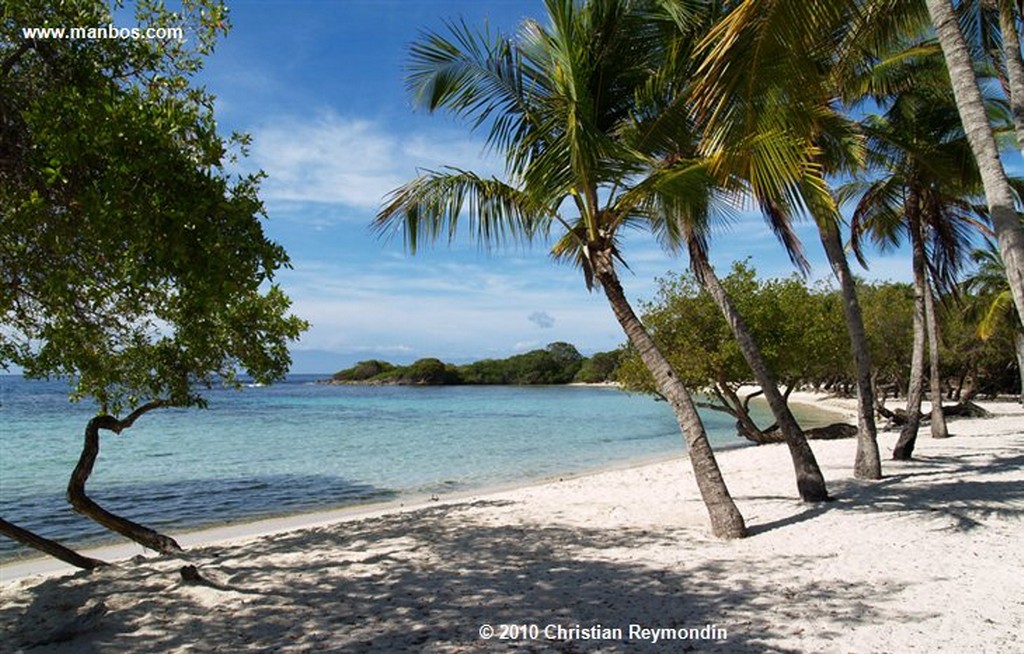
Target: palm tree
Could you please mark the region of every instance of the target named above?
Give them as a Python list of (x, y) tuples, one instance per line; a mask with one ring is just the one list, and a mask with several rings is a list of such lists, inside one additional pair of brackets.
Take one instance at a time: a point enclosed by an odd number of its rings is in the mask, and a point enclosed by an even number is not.
[(926, 4), (943, 51), (952, 82), (954, 98), (972, 150), (980, 171), (992, 224), (996, 234), (1012, 297), (1020, 319), (1024, 321), (1024, 231), (1015, 208), (1014, 197), (1008, 177), (1000, 159), (995, 137), (988, 117), (969, 48), (960, 27), (952, 0), (926, 0)]
[(684, 110), (647, 115), (635, 100), (652, 93), (652, 72), (662, 66), (655, 58), (666, 54), (649, 47), (663, 37), (666, 25), (627, 0), (610, 0), (579, 5), (572, 0), (545, 0), (550, 28), (526, 19), (515, 39), (470, 30), (465, 24), (449, 24), (449, 37), (430, 33), (413, 46), (409, 83), (418, 104), (431, 110), (446, 109), (476, 124), (490, 123), (489, 145), (504, 156), (508, 181), (451, 168), (426, 172), (392, 192), (374, 224), (380, 232), (404, 232), (407, 247), (414, 252), (421, 241), (455, 237), (463, 218), (475, 239), (491, 245), (555, 234), (554, 256), (581, 267), (588, 287), (602, 289), (615, 316), (673, 410), (686, 441), (695, 477), (717, 537), (744, 537), (747, 528), (724, 483), (689, 391), (683, 386), (628, 302), (616, 268), (622, 261), (620, 230), (632, 225), (651, 230), (670, 247), (679, 244), (679, 226), (666, 209), (679, 210), (707, 186), (707, 169), (701, 162), (650, 157), (654, 143), (672, 143), (672, 134), (689, 129)]
[[(748, 150), (750, 139), (742, 138), (739, 143), (728, 143), (729, 148), (720, 150), (718, 159), (705, 160), (709, 170), (717, 170), (716, 179), (708, 179), (710, 186), (704, 190), (705, 202), (692, 202), (677, 209), (682, 235), (688, 247), (691, 269), (723, 315), (774, 416), (790, 452), (800, 496), (804, 501), (825, 501), (829, 499), (824, 479), (813, 453), (753, 335), (716, 274), (708, 256), (709, 225), (714, 204), (732, 198), (732, 203), (739, 201), (737, 195), (750, 194), (760, 203), (764, 216), (794, 262), (807, 270), (799, 241), (791, 227), (792, 206), (790, 198), (778, 194), (776, 189), (766, 189), (754, 181), (778, 163), (770, 159), (739, 170), (744, 176), (735, 174), (728, 162), (737, 160), (732, 152)], [(693, 91), (694, 58), (677, 56), (680, 51), (687, 51), (675, 41), (687, 43), (692, 39), (693, 22), (689, 17), (667, 12), (680, 29), (661, 45), (669, 54), (664, 57), (663, 73), (658, 94), (653, 98), (656, 114), (672, 111), (672, 106)], [(700, 124), (695, 124), (692, 130), (676, 132), (667, 160), (701, 160)], [(658, 98), (669, 100), (670, 106), (658, 107)], [(708, 17), (717, 18), (720, 12), (713, 6)], [(766, 197), (759, 195), (767, 192), (772, 194)]]
[(895, 459), (908, 459), (912, 454), (920, 421), (920, 406), (923, 392), (925, 340), (928, 344), (932, 404), (931, 429), (934, 438), (949, 436), (941, 406), (942, 391), (939, 373), (939, 337), (933, 297), (939, 288), (952, 288), (966, 256), (972, 233), (983, 226), (972, 201), (981, 184), (955, 107), (949, 100), (948, 77), (935, 48), (926, 43), (912, 43), (909, 50), (901, 50), (879, 64), (875, 73), (879, 80), (867, 81), (867, 90), (885, 110), (884, 115), (870, 115), (862, 123), (868, 139), (869, 171), (876, 174), (875, 179), (848, 184), (844, 192), (860, 198), (853, 215), (855, 249), (859, 252), (860, 236), (867, 230), (882, 246), (897, 246), (905, 233), (911, 244), (915, 297), (913, 352), (907, 407), (907, 420), (893, 454)]
[[(757, 197), (789, 197), (793, 206), (804, 206), (815, 220), (823, 247), (842, 292), (844, 315), (854, 357), (858, 383), (858, 433), (854, 472), (857, 478), (878, 479), (882, 473), (877, 443), (870, 355), (852, 273), (842, 245), (841, 217), (826, 176), (847, 172), (858, 166), (859, 146), (857, 136), (837, 110), (836, 70), (847, 63), (849, 44), (864, 42), (859, 36), (868, 26), (880, 23), (861, 14), (854, 3), (818, 3), (789, 0), (745, 0), (733, 4), (730, 13), (712, 29), (702, 44), (705, 57), (695, 95), (701, 98), (700, 107), (710, 124), (710, 136), (705, 142), (711, 156), (725, 144), (748, 138), (746, 160), (727, 162), (734, 171), (747, 170)], [(903, 17), (902, 11), (892, 11), (887, 17)], [(774, 168), (757, 169), (770, 161)]]
[(977, 62), (985, 62), (999, 83), (1011, 107), (1014, 130), (1018, 146), (1024, 154), (1024, 61), (1021, 54), (1020, 33), (1017, 25), (1021, 22), (1020, 5), (1014, 0), (964, 0), (957, 8), (964, 37), (972, 52), (972, 58)]
[(1007, 281), (1003, 264), (999, 256), (997, 245), (987, 238), (984, 247), (973, 250), (972, 258), (977, 268), (963, 283), (966, 292), (980, 297), (984, 303), (983, 315), (978, 324), (977, 333), (981, 339), (988, 340), (1006, 325), (1012, 332), (1020, 379), (1020, 401), (1024, 405), (1024, 332), (1016, 315)]

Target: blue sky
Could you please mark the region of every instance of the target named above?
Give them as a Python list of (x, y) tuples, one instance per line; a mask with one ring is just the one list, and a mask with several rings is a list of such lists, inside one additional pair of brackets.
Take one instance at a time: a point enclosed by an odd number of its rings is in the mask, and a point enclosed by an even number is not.
[[(268, 210), (267, 233), (287, 248), (295, 269), (281, 273), (279, 280), (294, 301), (294, 310), (313, 324), (294, 351), (294, 372), (331, 372), (361, 359), (381, 358), (400, 363), (431, 355), (455, 362), (510, 355), (560, 340), (574, 343), (585, 353), (616, 348), (624, 339), (602, 294), (587, 292), (579, 271), (550, 261), (541, 243), (530, 249), (488, 252), (465, 240), (406, 255), (400, 238), (388, 243), (367, 228), (387, 192), (415, 176), (417, 169), (450, 165), (498, 173), (500, 166), (483, 151), (483, 135), (448, 117), (413, 110), (403, 82), (408, 45), (425, 29), (443, 29), (444, 20), (463, 18), (471, 25), (511, 31), (524, 17), (543, 15), (539, 0), (248, 0), (230, 2), (232, 29), (209, 60), (200, 80), (218, 97), (217, 118), (222, 131), (247, 131), (254, 139), (248, 164), (268, 173), (262, 194)], [(793, 268), (757, 215), (750, 214), (717, 233), (712, 243), (713, 261), (724, 272), (733, 260), (749, 257), (764, 276), (786, 276)], [(632, 270), (621, 273), (628, 294), (633, 301), (653, 297), (655, 277), (686, 267), (686, 260), (666, 256), (652, 240), (638, 234), (627, 239), (624, 253)], [(905, 255), (873, 255), (868, 278), (907, 279)], [(812, 226), (804, 224), (799, 229), (817, 278), (829, 274)]]

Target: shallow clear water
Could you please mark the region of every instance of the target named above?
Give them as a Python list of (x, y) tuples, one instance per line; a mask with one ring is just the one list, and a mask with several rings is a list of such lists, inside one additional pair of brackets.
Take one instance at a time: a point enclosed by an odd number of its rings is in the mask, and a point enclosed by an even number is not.
[[(607, 387), (377, 387), (320, 385), (314, 376), (292, 376), (287, 382), (268, 387), (210, 391), (207, 410), (159, 410), (146, 415), (121, 435), (101, 431), (101, 454), (87, 488), (93, 497), (110, 510), (157, 529), (176, 530), (419, 494), (498, 485), (683, 451), (682, 439), (668, 405)], [(80, 452), (83, 427), (94, 411), (90, 406), (69, 404), (64, 383), (31, 381), (0, 375), (0, 517), (71, 545), (110, 540), (110, 534), (70, 509), (62, 494)], [(730, 417), (710, 411), (704, 418), (714, 446), (739, 445)], [(0, 558), (28, 551), (0, 538)]]

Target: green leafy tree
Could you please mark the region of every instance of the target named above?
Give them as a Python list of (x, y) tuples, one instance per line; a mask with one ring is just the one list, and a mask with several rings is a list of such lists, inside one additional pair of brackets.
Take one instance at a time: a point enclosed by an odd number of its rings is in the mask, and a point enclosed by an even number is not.
[(584, 358), (576, 348), (571, 344), (563, 342), (555, 342), (547, 345), (545, 349), (551, 356), (557, 365), (558, 370), (555, 383), (568, 383), (573, 380), (583, 365)]
[(457, 372), (437, 358), (424, 358), (416, 361), (407, 368), (401, 370), (399, 379), (401, 383), (405, 383), (417, 385), (443, 385), (457, 383), (458, 379)]
[(276, 271), (289, 263), (285, 251), (263, 234), (257, 176), (234, 177), (225, 171), (235, 143), (217, 133), (211, 95), (192, 80), (228, 23), (225, 8), (213, 0), (185, 0), (176, 14), (156, 2), (140, 1), (134, 6), (138, 26), (185, 27), (186, 40), (53, 40), (24, 38), (21, 27), (98, 27), (113, 24), (109, 2), (10, 0), (3, 5), (0, 45), (0, 307), (0, 350), (3, 366), (20, 365), (27, 377), (68, 377), (74, 399), (92, 398), (99, 412), (86, 426), (83, 453), (68, 485), (68, 498), (75, 510), (161, 553), (181, 549), (174, 540), (104, 509), (84, 492), (99, 450), (101, 429), (121, 433), (147, 412), (163, 406), (204, 406), (203, 389), (221, 383), (236, 385), (240, 372), (266, 383), (283, 377), (289, 366), (288, 344), (298, 338), (306, 323), (288, 313), (290, 301), (273, 282)]
[(389, 362), (377, 360), (368, 360), (358, 362), (355, 366), (338, 372), (333, 375), (332, 379), (339, 382), (356, 382), (369, 380), (394, 370), (395, 366)]
[(621, 358), (622, 350), (617, 350), (608, 352), (598, 352), (585, 359), (573, 380), (580, 383), (593, 383), (612, 382), (617, 380), (617, 373)]
[(913, 334), (914, 290), (911, 284), (889, 283), (859, 284), (858, 289), (873, 365), (873, 382), (878, 388), (878, 401), (882, 403), (890, 393), (895, 396), (901, 394), (908, 386), (908, 374), (911, 368), (911, 356)]
[(1012, 329), (1014, 323), (1003, 323), (991, 333), (984, 333), (983, 327), (993, 296), (984, 294), (976, 294), (965, 286), (973, 276), (968, 277), (959, 295), (959, 300), (941, 304), (943, 340), (942, 373), (949, 389), (949, 399), (965, 404), (976, 396), (995, 396), (1002, 393), (1020, 393), (1020, 362), (1016, 355), (1015, 336)]
[[(771, 434), (779, 425), (758, 425), (750, 415), (749, 402), (761, 392), (741, 396), (741, 387), (752, 382), (752, 372), (727, 323), (710, 294), (692, 275), (671, 275), (659, 281), (658, 298), (644, 308), (643, 320), (685, 383), (704, 392), (711, 400), (702, 406), (728, 413), (736, 418), (739, 434), (755, 442), (775, 442), (779, 438)], [(840, 366), (847, 375), (848, 345), (836, 337), (835, 322), (840, 318), (830, 289), (819, 289), (816, 293), (797, 278), (761, 281), (753, 268), (742, 262), (733, 265), (732, 272), (720, 282), (743, 314), (751, 335), (761, 346), (765, 360), (785, 386), (785, 397), (798, 386), (838, 375), (829, 365)], [(657, 393), (649, 374), (638, 363), (632, 351), (622, 362), (619, 378), (628, 389)]]
[(460, 367), (460, 375), (467, 384), (496, 385), (511, 384), (509, 368), (505, 360), (485, 359)]
[[(475, 239), (490, 245), (532, 239), (556, 230), (553, 254), (582, 268), (588, 286), (601, 288), (623, 330), (650, 370), (675, 413), (689, 448), (689, 457), (716, 536), (739, 537), (746, 534), (744, 523), (725, 486), (693, 401), (630, 307), (618, 275), (616, 261), (621, 261), (620, 230), (631, 225), (651, 230), (669, 244), (678, 243), (677, 208), (668, 198), (681, 198), (706, 178), (706, 168), (688, 160), (670, 161), (648, 154), (661, 143), (664, 156), (677, 132), (688, 127), (685, 106), (651, 112), (665, 104), (644, 101), (659, 90), (666, 51), (650, 46), (678, 28), (668, 15), (652, 11), (652, 3), (621, 0), (581, 3), (571, 0), (546, 0), (547, 25), (527, 19), (514, 38), (472, 30), (463, 24), (450, 25), (448, 37), (429, 33), (414, 45), (410, 84), (418, 104), (431, 110), (446, 109), (478, 125), (490, 125), (489, 144), (506, 159), (506, 181), (461, 170), (428, 171), (393, 192), (377, 218), (378, 230), (404, 233), (407, 246), (414, 251), (421, 242), (455, 237), (464, 219)], [(679, 48), (688, 47), (685, 39), (677, 39)]]

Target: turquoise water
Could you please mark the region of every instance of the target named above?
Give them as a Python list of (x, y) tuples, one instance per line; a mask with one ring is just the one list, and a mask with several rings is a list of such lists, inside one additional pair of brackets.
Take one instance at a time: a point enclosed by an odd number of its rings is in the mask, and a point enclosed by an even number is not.
[[(667, 404), (609, 388), (579, 387), (376, 387), (320, 385), (314, 376), (292, 376), (287, 382), (268, 387), (210, 391), (207, 410), (159, 410), (146, 415), (122, 435), (101, 432), (101, 454), (87, 488), (92, 496), (109, 509), (154, 528), (171, 531), (401, 497), (501, 485), (683, 451), (683, 441)], [(70, 510), (62, 494), (80, 452), (83, 427), (93, 412), (89, 406), (69, 404), (63, 382), (31, 382), (9, 376), (0, 378), (0, 517), (71, 545), (110, 540), (109, 533)], [(730, 417), (710, 411), (705, 419), (713, 445), (739, 445)], [(0, 538), (0, 558), (29, 552), (9, 541)]]

